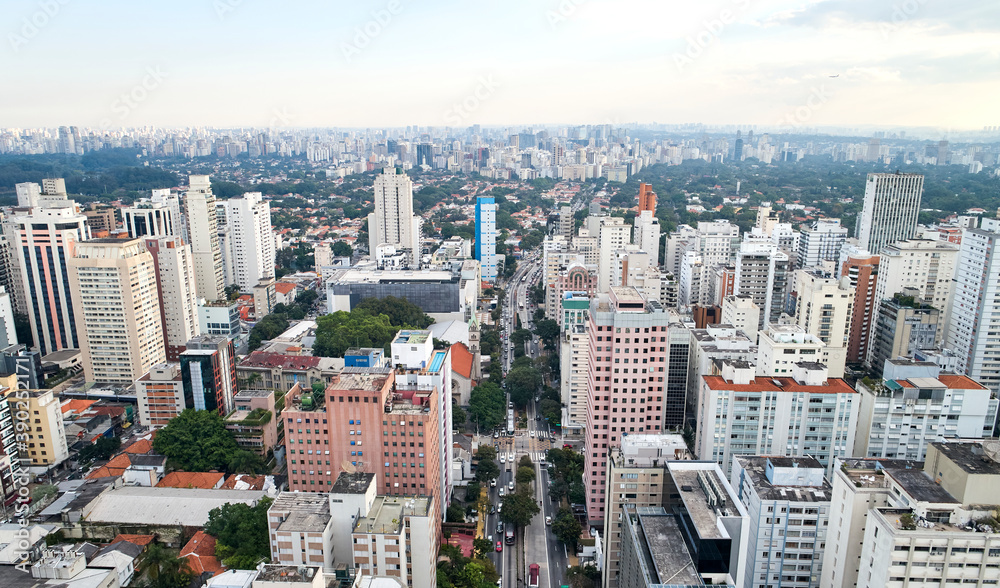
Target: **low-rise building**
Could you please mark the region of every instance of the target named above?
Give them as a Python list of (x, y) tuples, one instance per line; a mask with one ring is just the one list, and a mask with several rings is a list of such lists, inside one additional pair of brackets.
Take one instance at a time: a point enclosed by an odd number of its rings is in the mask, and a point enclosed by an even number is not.
[(237, 381), (240, 388), (287, 390), (299, 383), (306, 388), (310, 388), (314, 382), (321, 382), (328, 386), (340, 371), (342, 365), (333, 358), (323, 358), (314, 356), (271, 353), (258, 350), (249, 354), (236, 367)]
[[(334, 565), (334, 521), (331, 517), (330, 499), (327, 494), (283, 492), (275, 500), (268, 510), (268, 527), (272, 562), (276, 564), (295, 566), (317, 566), (332, 572)], [(345, 554), (349, 552), (349, 546), (342, 545), (341, 549)]]
[[(278, 416), (276, 410), (274, 390), (240, 390), (234, 397), (234, 410), (225, 417), (225, 428), (233, 433), (239, 446), (266, 457), (278, 442)], [(301, 387), (298, 383), (294, 387)]]

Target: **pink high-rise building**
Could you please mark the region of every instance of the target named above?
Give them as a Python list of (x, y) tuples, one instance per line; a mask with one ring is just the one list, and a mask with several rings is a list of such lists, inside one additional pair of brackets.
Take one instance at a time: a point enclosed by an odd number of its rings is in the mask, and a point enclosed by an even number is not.
[(662, 432), (664, 428), (665, 392), (669, 315), (657, 301), (647, 301), (634, 287), (611, 287), (608, 294), (600, 294), (592, 301), (589, 319), (589, 357), (587, 418), (584, 453), (586, 458), (584, 480), (587, 493), (587, 511), (591, 525), (602, 526), (604, 521), (607, 459), (610, 449), (620, 446), (622, 435)]

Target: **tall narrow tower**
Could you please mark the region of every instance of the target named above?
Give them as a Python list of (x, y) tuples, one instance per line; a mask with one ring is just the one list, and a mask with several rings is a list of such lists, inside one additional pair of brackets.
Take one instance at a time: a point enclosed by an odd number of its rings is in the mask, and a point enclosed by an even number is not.
[(370, 241), (369, 249), (372, 256), (379, 245), (390, 244), (409, 252), (411, 269), (419, 269), (420, 251), (420, 218), (413, 216), (412, 191), (412, 180), (400, 169), (386, 169), (374, 182), (375, 211), (368, 216)]
[(218, 233), (218, 225), (216, 213), (216, 200), (211, 188), (209, 175), (191, 175), (189, 182), (189, 188), (184, 197), (185, 208), (195, 273), (196, 292), (198, 297), (211, 301), (223, 299), (225, 286), (224, 271)]
[(476, 258), (480, 263), (480, 268), (482, 280), (493, 283), (497, 277), (496, 228), (496, 208), (495, 199), (491, 196), (479, 196), (476, 201), (475, 212), (475, 234)]
[(874, 254), (880, 254), (882, 247), (903, 240), (910, 239), (915, 236), (922, 194), (924, 175), (904, 173), (868, 173), (862, 211), (858, 224), (859, 247)]
[(275, 243), (271, 225), (269, 203), (264, 201), (260, 192), (244, 193), (241, 198), (234, 198), (224, 201), (226, 224), (229, 230), (228, 237), (228, 258), (232, 266), (233, 280), (240, 288), (241, 292), (249, 292), (261, 279), (274, 277), (275, 263)]

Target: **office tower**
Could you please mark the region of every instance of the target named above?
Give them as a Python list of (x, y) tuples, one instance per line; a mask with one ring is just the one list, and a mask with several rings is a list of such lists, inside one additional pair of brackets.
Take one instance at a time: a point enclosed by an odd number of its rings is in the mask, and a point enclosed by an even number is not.
[[(948, 313), (954, 292), (959, 250), (956, 246), (943, 241), (911, 239), (885, 246), (879, 258), (879, 278), (876, 283), (874, 305), (876, 318), (883, 301), (905, 291), (941, 311), (940, 324), (948, 324)], [(871, 347), (869, 345), (867, 363), (871, 364)], [(943, 339), (943, 335), (938, 333), (938, 343)]]
[[(561, 328), (565, 328), (565, 298), (571, 293), (577, 296), (592, 297), (596, 291), (597, 283), (597, 270), (596, 265), (586, 265), (579, 263), (579, 256), (574, 257), (567, 255), (564, 259), (571, 260), (568, 264), (559, 266), (554, 283), (547, 284), (546, 293), (547, 297), (546, 304), (563, 310), (556, 312), (555, 319)], [(587, 306), (589, 309), (589, 300)]]
[(179, 363), (161, 363), (151, 367), (148, 372), (136, 380), (135, 384), (139, 422), (144, 426), (154, 429), (163, 427), (186, 408), (185, 404), (184, 385)]
[(879, 272), (879, 257), (863, 253), (858, 255), (850, 255), (844, 263), (841, 270), (841, 276), (847, 277), (855, 293), (850, 326), (848, 330), (849, 335), (846, 361), (851, 364), (859, 364), (867, 358), (868, 346), (876, 303), (875, 293)]
[(852, 321), (855, 290), (850, 284), (850, 279), (843, 277), (839, 279), (817, 269), (801, 270), (796, 271), (797, 299), (795, 321), (806, 332), (818, 337), (826, 346), (828, 350), (842, 349), (846, 361), (846, 350), (849, 344), (849, 329)]
[(496, 222), (496, 208), (495, 199), (491, 196), (479, 196), (476, 201), (475, 212), (475, 236), (476, 258), (480, 263), (480, 269), (483, 281), (492, 283), (496, 280), (498, 272), (498, 256), (496, 252), (496, 241), (497, 237)]
[(994, 392), (967, 376), (945, 373), (935, 364), (904, 358), (889, 359), (881, 381), (859, 380), (856, 384), (860, 402), (860, 417), (853, 455), (861, 457), (915, 460), (923, 460), (929, 443), (951, 439), (972, 439), (993, 437), (998, 410), (998, 402)]
[(623, 435), (635, 433), (655, 433), (664, 431), (666, 352), (667, 333), (670, 317), (657, 302), (644, 299), (634, 287), (613, 287), (606, 293), (600, 293), (591, 301), (590, 320), (588, 327), (590, 355), (587, 390), (587, 422), (585, 438), (586, 461), (584, 479), (588, 495), (588, 519), (599, 525), (605, 516), (604, 499), (607, 485), (606, 474), (606, 460), (609, 448), (618, 446)]
[(269, 202), (264, 201), (260, 192), (249, 192), (238, 198), (234, 198), (224, 201), (226, 222), (229, 232), (227, 247), (227, 257), (232, 267), (234, 283), (239, 286), (241, 292), (249, 292), (262, 279), (274, 277), (275, 265), (275, 241), (271, 225)]
[(561, 367), (560, 371), (561, 397), (563, 409), (562, 427), (579, 433), (585, 426), (587, 417), (587, 388), (589, 352), (588, 343), (589, 310), (592, 293), (567, 291), (563, 297), (561, 319), (562, 339), (560, 347)]
[(568, 241), (571, 241), (574, 235), (575, 221), (573, 210), (570, 206), (563, 206), (559, 208), (557, 229), (555, 234), (561, 236)]
[(153, 237), (182, 236), (179, 199), (176, 195), (172, 195), (169, 189), (153, 190), (151, 199), (141, 199), (132, 206), (122, 209), (123, 224), (130, 238)]
[(736, 255), (736, 280), (734, 286), (734, 294), (751, 296), (752, 300), (761, 310), (761, 314), (758, 329), (764, 329), (769, 323), (777, 322), (784, 310), (789, 266), (789, 256), (780, 251), (774, 243), (761, 241), (744, 241)]
[(857, 226), (857, 237), (861, 248), (879, 255), (883, 247), (896, 242), (913, 238), (916, 231), (923, 187), (923, 176), (918, 174), (886, 173), (872, 173), (867, 176), (863, 207)]
[(185, 351), (179, 355), (184, 394), (184, 408), (216, 411), (223, 417), (233, 410), (233, 401), (236, 391), (235, 349), (232, 340), (225, 336), (200, 335), (188, 341)]
[(33, 344), (43, 356), (57, 350), (80, 347), (77, 332), (78, 326), (74, 315), (73, 300), (70, 294), (68, 261), (73, 258), (77, 243), (90, 238), (89, 228), (86, 224), (86, 217), (78, 213), (74, 201), (63, 200), (32, 208), (26, 216), (14, 216), (12, 223), (15, 256), (17, 260), (25, 303), (23, 310), (27, 311), (34, 339)]
[(840, 219), (824, 219), (818, 219), (810, 228), (802, 230), (799, 242), (798, 267), (805, 269), (819, 266), (824, 262), (834, 262), (838, 260), (842, 248), (847, 238), (847, 228), (841, 226)]
[(157, 295), (159, 300), (165, 345), (165, 353), (167, 361), (176, 362), (185, 348), (187, 341), (201, 334), (197, 311), (198, 307), (195, 289), (194, 269), (190, 247), (178, 236), (162, 236), (142, 239), (147, 250), (152, 255), (156, 274)]
[(881, 147), (879, 138), (871, 138), (868, 145), (865, 157), (865, 162), (875, 162), (879, 160)]
[(887, 300), (883, 300), (879, 307), (870, 341), (870, 368), (877, 374), (882, 374), (883, 366), (886, 360), (904, 356), (912, 356), (922, 349), (934, 349), (944, 325), (940, 321), (941, 311), (924, 303), (918, 298), (906, 295), (905, 291)]
[(963, 230), (961, 249), (955, 276), (954, 294), (950, 309), (945, 346), (954, 352), (958, 360), (957, 369), (994, 391), (1000, 390), (1000, 350), (994, 342), (995, 325), (1000, 321), (1000, 253), (997, 249), (1000, 245), (1000, 226), (994, 221), (984, 219), (983, 228)]
[(156, 272), (151, 254), (145, 250), (141, 240), (104, 238), (86, 241), (76, 244), (74, 257), (69, 260), (69, 281), (86, 381), (130, 385), (153, 365), (165, 361), (165, 353), (161, 314), (156, 284)]
[(432, 167), (433, 167), (433, 144), (422, 143), (417, 145), (416, 150), (416, 166), (426, 165)]
[(631, 242), (631, 231), (622, 218), (618, 217), (603, 217), (600, 222), (599, 229), (599, 252), (598, 293), (607, 293), (610, 287), (614, 285), (611, 280), (612, 269), (615, 253)]
[(634, 244), (641, 250), (649, 254), (649, 265), (653, 267), (659, 267), (660, 233), (660, 226), (659, 221), (651, 211), (641, 211), (634, 221)]
[(853, 450), (859, 415), (859, 402), (856, 391), (842, 379), (829, 377), (824, 365), (813, 362), (798, 362), (789, 376), (757, 376), (753, 364), (737, 360), (720, 360), (714, 375), (701, 375), (698, 417), (700, 426), (696, 434), (695, 452), (699, 459), (716, 461), (724, 470), (732, 467), (733, 457), (763, 455), (798, 457), (807, 455), (816, 458), (828, 471), (833, 467), (835, 458), (850, 456)]
[(642, 211), (650, 211), (655, 217), (656, 207), (656, 194), (651, 190), (651, 185), (643, 183), (640, 183), (640, 189), (638, 199), (638, 210), (641, 214)]
[(824, 467), (813, 457), (769, 457), (750, 456), (734, 458), (731, 483), (747, 512), (749, 520), (749, 533), (746, 543), (746, 570), (743, 588), (769, 588), (775, 586), (791, 588), (818, 588), (823, 562), (822, 555), (827, 537), (827, 523), (830, 516), (831, 486), (824, 476)]
[(687, 409), (686, 402), (687, 396), (690, 343), (689, 326), (679, 321), (670, 323), (668, 330), (666, 352), (666, 368), (663, 413), (663, 430), (682, 431), (687, 418)]
[[(896, 588), (917, 584), (910, 576), (923, 580), (923, 585), (962, 585), (989, 586), (1000, 577), (996, 567), (1000, 549), (995, 526), (988, 524), (979, 526), (1000, 504), (996, 490), (1000, 482), (1000, 468), (996, 459), (995, 443), (931, 443), (922, 470), (886, 467), (878, 469), (875, 484), (881, 483), (889, 488), (886, 507), (871, 505), (867, 511), (858, 572), (858, 586)], [(844, 586), (839, 578), (834, 578), (830, 586)], [(861, 536), (855, 534), (850, 539), (856, 543)]]
[(225, 298), (224, 268), (218, 234), (218, 225), (216, 213), (216, 200), (211, 188), (209, 175), (192, 175), (189, 179), (190, 186), (184, 196), (185, 211), (195, 272), (195, 282), (197, 297), (209, 301), (215, 301)]
[(375, 179), (374, 186), (375, 211), (367, 216), (370, 238), (369, 247), (370, 253), (374, 254), (379, 245), (388, 244), (396, 246), (397, 250), (403, 250), (407, 253), (411, 269), (419, 269), (420, 259), (420, 219), (413, 214), (412, 193), (412, 180), (400, 169), (386, 169)]

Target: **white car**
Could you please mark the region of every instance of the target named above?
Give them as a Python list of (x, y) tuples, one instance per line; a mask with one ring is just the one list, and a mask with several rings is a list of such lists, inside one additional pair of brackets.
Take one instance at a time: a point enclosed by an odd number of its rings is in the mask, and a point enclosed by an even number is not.
[(552, 519), (552, 517), (550, 516), (546, 516), (545, 519), (545, 524), (547, 525), (551, 525)]
[(534, 431), (532, 430), (530, 431), (529, 432), (529, 437), (534, 437)]
[(500, 456), (501, 465), (502, 464), (506, 462), (506, 454)]
[(491, 479), (490, 484), (491, 487), (495, 487), (497, 486), (497, 482), (496, 478), (492, 478), (494, 479)]
[[(502, 487), (500, 487), (498, 491), (498, 495), (501, 497), (505, 496), (504, 495), (504, 488)], [(499, 511), (499, 506), (498, 508), (498, 513)]]
[(515, 487), (515, 483), (514, 481), (510, 481), (508, 485), (508, 487), (509, 491), (513, 491)]

